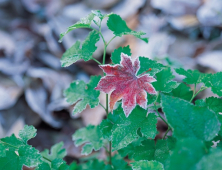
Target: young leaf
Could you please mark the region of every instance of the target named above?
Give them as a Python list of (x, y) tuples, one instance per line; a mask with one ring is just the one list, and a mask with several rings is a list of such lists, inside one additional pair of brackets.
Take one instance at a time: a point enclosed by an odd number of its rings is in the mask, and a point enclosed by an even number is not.
[(156, 77), (157, 81), (153, 83), (153, 85), (157, 92), (158, 91), (159, 91), (167, 93), (171, 92), (172, 90), (178, 86), (178, 83), (176, 81), (172, 81), (173, 77), (174, 79), (175, 77), (172, 73), (170, 68), (166, 68), (164, 69), (160, 72), (156, 74)]
[(219, 73), (211, 74), (207, 74), (203, 79), (203, 83), (204, 81), (205, 86), (210, 87), (211, 87), (212, 92), (215, 94), (216, 94), (221, 97), (222, 95), (222, 72), (217, 72)]
[(83, 155), (87, 155), (91, 153), (93, 149), (96, 151), (103, 147), (103, 140), (102, 135), (98, 126), (97, 126), (90, 125), (86, 127), (78, 130), (74, 133), (73, 138), (74, 142), (75, 140), (75, 145), (78, 146), (83, 145), (81, 144), (86, 143), (83, 147), (81, 152)]
[(81, 43), (82, 42), (78, 41), (70, 48), (64, 53), (61, 59), (61, 63), (62, 67), (66, 67), (69, 66), (79, 60), (82, 59), (85, 61), (92, 59), (93, 54), (96, 50), (98, 48), (94, 45), (100, 40), (99, 33), (95, 31), (91, 31), (85, 40), (83, 41), (81, 49), (80, 47)]
[(100, 66), (107, 75), (101, 79), (98, 85), (95, 89), (100, 90), (106, 93), (112, 92), (110, 96), (110, 103), (109, 103), (111, 111), (113, 110), (115, 104), (118, 100), (122, 99), (122, 107), (127, 118), (129, 115), (135, 107), (137, 102), (142, 108), (146, 109), (147, 107), (147, 92), (151, 94), (156, 94), (156, 92), (152, 85), (150, 83), (155, 81), (156, 80), (152, 77), (147, 75), (136, 76), (137, 72), (138, 71), (140, 67), (140, 63), (138, 59), (138, 57), (133, 63), (130, 57), (122, 53), (121, 56), (121, 64), (113, 65), (115, 66), (107, 65)]
[(164, 170), (164, 167), (163, 166), (160, 162), (154, 161), (140, 160), (142, 161), (139, 161), (131, 163), (133, 170)]
[[(165, 68), (166, 68), (165, 66), (159, 63), (157, 63), (157, 62), (146, 57), (139, 57), (140, 64), (140, 68), (138, 72), (138, 75), (143, 73), (147, 71), (149, 71), (146, 73), (150, 75), (153, 76), (157, 73), (164, 69)], [(149, 70), (150, 69), (152, 70)]]
[(125, 147), (132, 142), (138, 137), (137, 131), (140, 127), (140, 131), (143, 136), (147, 138), (155, 138), (157, 131), (156, 127), (157, 121), (157, 116), (153, 113), (149, 113), (147, 117), (147, 111), (143, 109), (138, 106), (136, 106), (136, 107), (129, 116), (130, 117), (126, 118), (121, 107), (118, 107), (114, 112), (112, 116), (111, 113), (108, 117), (110, 121), (114, 123), (112, 130), (112, 149), (113, 151), (118, 150), (124, 147)]
[(64, 160), (57, 158), (58, 159), (54, 159), (51, 164), (51, 166), (53, 170), (69, 170), (69, 167)]
[(121, 60), (121, 53), (123, 53), (129, 56), (131, 56), (131, 50), (129, 46), (130, 45), (123, 47), (119, 47), (119, 48), (114, 50), (111, 55), (111, 59), (114, 64), (120, 64)]
[(146, 42), (147, 44), (148, 42), (148, 38), (144, 38), (141, 36), (147, 34), (145, 33), (140, 31), (140, 32), (133, 31), (129, 28), (128, 27), (126, 23), (120, 16), (116, 14), (111, 14), (113, 15), (110, 15), (108, 20), (107, 23), (108, 28), (112, 31), (113, 31), (113, 34), (120, 37), (124, 35), (132, 35)]
[(41, 152), (41, 155), (49, 160), (53, 161), (54, 159), (59, 158), (61, 159), (65, 157), (67, 153), (66, 154), (66, 150), (62, 148), (64, 144), (62, 143), (64, 142), (59, 142), (61, 143), (58, 143), (52, 146), (51, 149), (51, 150), (50, 154), (48, 149), (45, 149), (45, 150)]
[(60, 34), (60, 38), (59, 42), (62, 42), (62, 38), (68, 33), (73, 30), (79, 28), (90, 28), (91, 24), (92, 20), (93, 21), (95, 14), (93, 13), (88, 14), (86, 17), (80, 19), (80, 21), (69, 27), (68, 27), (66, 32)]
[(114, 13), (107, 14), (103, 15), (105, 14), (102, 14), (100, 10), (92, 10), (92, 13), (99, 18), (101, 19), (99, 20), (102, 20), (107, 17), (108, 17)]
[(219, 122), (215, 113), (208, 109), (203, 107), (194, 106), (194, 105), (184, 100), (177, 98), (165, 95), (161, 95), (162, 100), (162, 104), (163, 110), (166, 116), (167, 121), (172, 129), (173, 129), (173, 135), (178, 138), (192, 137), (206, 141), (210, 141), (211, 140), (217, 135), (219, 130), (220, 130)]
[(178, 74), (183, 75), (187, 78), (183, 79), (184, 82), (188, 84), (196, 84), (201, 83), (204, 76), (204, 74), (199, 72), (198, 70), (186, 70), (182, 68), (177, 68), (179, 69), (175, 69), (175, 70)]
[(101, 77), (102, 76), (91, 76), (90, 81), (87, 85), (84, 81), (75, 81), (71, 83), (69, 88), (64, 91), (64, 94), (66, 98), (68, 103), (72, 104), (76, 103), (73, 110), (73, 114), (79, 113), (83, 111), (86, 107), (88, 103), (92, 109), (97, 106), (98, 106), (99, 102), (99, 96), (100, 92), (94, 89), (98, 83)]
[(20, 130), (19, 132), (19, 136), (23, 141), (23, 142), (27, 144), (27, 141), (30, 140), (30, 139), (35, 137), (36, 136), (36, 132), (37, 130), (32, 126), (25, 125), (23, 130)]
[(182, 83), (178, 85), (178, 87), (174, 89), (169, 93), (167, 93), (171, 96), (177, 97), (185, 100), (190, 101), (190, 100), (192, 97), (193, 93), (191, 89), (186, 85)]

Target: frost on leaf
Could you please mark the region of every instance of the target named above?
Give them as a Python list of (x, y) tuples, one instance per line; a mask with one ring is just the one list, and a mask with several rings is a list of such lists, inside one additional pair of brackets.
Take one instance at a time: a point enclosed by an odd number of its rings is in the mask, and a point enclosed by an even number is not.
[(138, 71), (140, 68), (140, 62), (138, 58), (133, 62), (129, 56), (125, 54), (121, 53), (121, 60), (120, 64), (112, 65), (114, 66), (108, 65), (106, 65), (100, 66), (106, 74), (106, 76), (101, 79), (99, 83), (95, 89), (100, 90), (106, 93), (112, 92), (110, 97), (110, 101), (109, 105), (111, 110), (113, 110), (115, 104), (118, 100), (122, 99), (122, 106), (125, 114), (128, 118), (129, 115), (135, 107), (137, 102), (142, 108), (146, 109), (147, 107), (147, 92), (150, 94), (156, 94), (156, 92), (154, 88), (150, 83), (156, 81), (152, 76), (144, 75), (136, 76)]

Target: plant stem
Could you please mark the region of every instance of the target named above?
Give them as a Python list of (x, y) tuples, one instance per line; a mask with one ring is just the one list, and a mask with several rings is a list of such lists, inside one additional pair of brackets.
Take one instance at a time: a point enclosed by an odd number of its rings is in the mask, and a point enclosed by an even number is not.
[(192, 97), (190, 101), (191, 103), (193, 99), (202, 91), (208, 88), (209, 87), (205, 87), (201, 86), (200, 90), (195, 94), (196, 90), (196, 83), (195, 85), (194, 92)]
[(103, 108), (106, 112), (106, 108), (100, 103), (99, 104), (102, 108), (103, 106)]
[(165, 139), (166, 136), (171, 129), (169, 126), (168, 128), (164, 135), (163, 139)]
[(110, 140), (109, 145), (109, 164), (112, 165), (112, 154), (111, 156), (112, 152), (112, 142)]
[(100, 65), (103, 63), (100, 62), (96, 59), (92, 57), (92, 59)]
[(108, 46), (113, 39), (117, 37), (115, 36), (113, 37), (112, 38), (109, 42), (108, 42), (106, 46)]

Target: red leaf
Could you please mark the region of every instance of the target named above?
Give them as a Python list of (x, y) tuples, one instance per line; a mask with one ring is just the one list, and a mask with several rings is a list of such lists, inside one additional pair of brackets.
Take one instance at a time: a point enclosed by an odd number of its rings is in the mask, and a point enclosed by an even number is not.
[(113, 66), (109, 65), (104, 65), (100, 66), (106, 74), (100, 81), (95, 89), (100, 90), (106, 93), (112, 92), (110, 96), (110, 103), (109, 103), (111, 111), (112, 111), (115, 104), (118, 100), (122, 99), (122, 107), (127, 118), (129, 115), (135, 107), (137, 102), (142, 108), (146, 109), (147, 107), (147, 95), (146, 91), (151, 94), (156, 94), (156, 92), (154, 88), (150, 83), (156, 81), (152, 76), (144, 75), (142, 74), (138, 76), (136, 76), (137, 73), (140, 68), (140, 63), (138, 58), (133, 62), (130, 57), (125, 54), (121, 53), (121, 60), (120, 64), (117, 64)]

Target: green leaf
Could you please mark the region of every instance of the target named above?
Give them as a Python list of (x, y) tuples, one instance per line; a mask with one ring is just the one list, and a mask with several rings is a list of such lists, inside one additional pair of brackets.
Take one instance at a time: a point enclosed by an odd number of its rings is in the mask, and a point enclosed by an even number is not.
[(75, 145), (78, 146), (83, 145), (81, 144), (86, 143), (83, 147), (81, 152), (83, 155), (87, 155), (91, 153), (93, 149), (96, 151), (103, 147), (103, 140), (102, 135), (98, 126), (88, 125), (87, 127), (83, 128), (80, 129), (75, 132), (73, 136), (73, 140), (75, 141)]
[(188, 84), (196, 84), (201, 83), (203, 78), (204, 78), (205, 75), (202, 73), (201, 73), (197, 70), (186, 70), (182, 68), (177, 68), (179, 69), (175, 69), (176, 72), (181, 75), (184, 75), (186, 78), (182, 80)]
[(51, 150), (50, 154), (48, 149), (46, 149), (43, 151), (41, 153), (42, 156), (52, 161), (53, 160), (57, 158), (60, 158), (61, 159), (65, 157), (66, 155), (67, 154), (65, 149), (63, 149), (64, 142), (63, 144), (63, 142), (59, 142), (61, 143), (58, 143), (52, 146), (51, 149)]
[[(111, 160), (112, 162), (112, 168), (109, 169), (113, 170), (132, 170), (130, 166), (128, 166), (127, 162), (125, 162), (121, 156), (117, 154), (113, 156)], [(106, 169), (108, 170), (108, 168)]]
[(203, 79), (203, 83), (204, 81), (205, 86), (210, 87), (211, 87), (212, 92), (215, 94), (216, 94), (221, 97), (222, 95), (222, 72), (219, 72), (214, 74), (210, 74), (206, 75)]
[(90, 81), (87, 85), (84, 81), (75, 81), (71, 83), (69, 88), (64, 91), (64, 94), (69, 104), (73, 104), (76, 103), (73, 110), (73, 114), (79, 113), (83, 111), (86, 108), (87, 104), (92, 108), (98, 106), (99, 102), (99, 98), (100, 91), (98, 91), (94, 89), (97, 85), (101, 77), (102, 76), (91, 76)]
[(108, 17), (114, 13), (107, 14), (103, 15), (105, 14), (102, 14), (100, 10), (92, 10), (92, 13), (99, 18), (101, 19), (99, 20), (102, 20), (107, 17)]
[(81, 170), (104, 170), (106, 165), (105, 166), (104, 161), (102, 161), (95, 159), (97, 160), (93, 160), (86, 162), (88, 163), (83, 164), (81, 168), (83, 169)]
[(51, 169), (48, 163), (44, 162), (40, 164), (39, 164), (37, 168), (34, 170), (51, 170)]
[(160, 162), (154, 161), (141, 160), (141, 161), (131, 163), (133, 170), (164, 170), (163, 166)]
[(148, 42), (148, 38), (144, 38), (141, 36), (147, 34), (145, 33), (140, 31), (140, 32), (133, 31), (129, 28), (128, 27), (126, 23), (120, 16), (116, 14), (111, 14), (113, 15), (110, 15), (108, 20), (107, 23), (108, 28), (112, 31), (113, 31), (113, 34), (120, 37), (124, 35), (132, 35), (146, 42), (147, 44)]
[(62, 67), (66, 67), (69, 66), (79, 60), (82, 59), (85, 61), (92, 59), (93, 54), (96, 50), (98, 48), (94, 45), (100, 40), (99, 33), (95, 31), (91, 31), (87, 37), (83, 42), (81, 47), (80, 48), (81, 43), (80, 41), (76, 41), (76, 43), (66, 51), (63, 55), (61, 59), (61, 63)]
[(53, 160), (51, 164), (53, 170), (69, 170), (69, 167), (64, 160), (58, 158), (54, 160)]
[(68, 27), (66, 32), (60, 34), (60, 38), (59, 42), (62, 42), (62, 38), (68, 33), (73, 30), (79, 28), (90, 28), (91, 24), (92, 20), (93, 21), (95, 14), (93, 13), (88, 14), (86, 17), (80, 19), (80, 21), (69, 27)]
[(205, 153), (205, 147), (203, 142), (194, 138), (190, 138), (192, 139), (185, 139), (178, 141), (174, 150), (172, 154), (169, 159), (169, 164), (164, 168), (167, 170), (177, 170), (178, 168), (181, 170), (196, 170), (195, 165), (196, 167), (196, 164), (202, 157)]
[(69, 166), (69, 170), (78, 170), (79, 167), (75, 161), (73, 161)]
[(104, 139), (109, 139), (107, 140), (111, 141), (111, 137), (112, 133), (111, 131), (113, 127), (113, 124), (108, 120), (106, 119), (104, 120), (100, 123), (99, 128), (101, 132)]
[(32, 126), (25, 125), (23, 130), (20, 130), (19, 133), (19, 137), (24, 141), (22, 142), (27, 143), (28, 139), (29, 141), (30, 139), (35, 137), (36, 136), (36, 132), (37, 130)]
[(197, 163), (196, 168), (196, 170), (221, 170), (222, 164), (222, 153), (220, 149), (211, 149), (211, 150), (210, 154), (203, 156), (201, 160)]
[(215, 137), (220, 129), (219, 122), (215, 113), (210, 110), (206, 108), (195, 106), (192, 104), (184, 100), (177, 98), (165, 95), (161, 95), (162, 100), (162, 104), (163, 110), (166, 116), (167, 121), (172, 129), (173, 129), (173, 135), (178, 138), (192, 137), (206, 141), (209, 141)]
[(121, 58), (121, 53), (128, 54), (126, 55), (131, 56), (131, 50), (129, 46), (129, 45), (125, 47), (119, 47), (119, 48), (114, 50), (111, 55), (111, 59), (114, 64), (120, 64)]
[(24, 165), (28, 167), (35, 167), (39, 164), (41, 163), (41, 156), (39, 153), (39, 151), (34, 148), (31, 147), (31, 146), (25, 145), (27, 146), (22, 146), (17, 150), (19, 151), (12, 150), (10, 149), (6, 151), (6, 157), (0, 157), (0, 169), (3, 170), (14, 170), (16, 166), (16, 169), (21, 170), (23, 165)]
[(156, 74), (156, 79), (157, 81), (152, 83), (152, 84), (156, 90), (156, 91), (160, 91), (163, 92), (168, 93), (170, 92), (178, 86), (178, 83), (176, 81), (172, 81), (173, 77), (174, 79), (175, 77), (172, 73), (170, 68), (166, 68), (164, 69), (160, 72)]
[(208, 108), (212, 110), (216, 113), (222, 113), (222, 99), (214, 97), (208, 97), (210, 98), (206, 98), (206, 104), (208, 107)]
[(2, 157), (6, 156), (6, 149), (4, 145), (5, 144), (0, 143), (0, 157)]
[(153, 113), (149, 113), (147, 117), (147, 110), (145, 110), (138, 106), (136, 106), (136, 107), (129, 116), (127, 119), (125, 115), (124, 114), (123, 110), (120, 106), (115, 110), (114, 111), (112, 116), (110, 113), (108, 117), (110, 121), (114, 123), (112, 130), (112, 150), (114, 151), (122, 148), (126, 146), (133, 141), (138, 137), (137, 130), (140, 128), (142, 135), (148, 138), (155, 138), (157, 131), (156, 127), (157, 121), (157, 116)]
[(190, 101), (191, 97), (192, 99), (193, 91), (188, 86), (182, 83), (178, 85), (178, 87), (174, 89), (169, 93), (167, 93), (171, 96), (177, 97), (185, 100)]
[(159, 63), (157, 63), (157, 61), (152, 60), (146, 57), (139, 57), (140, 64), (140, 68), (137, 74), (139, 75), (147, 71), (151, 68), (151, 71), (150, 71), (146, 73), (150, 75), (153, 76), (157, 73), (164, 69), (165, 67), (165, 66)]
[(147, 94), (147, 101), (148, 99), (147, 105), (154, 103), (157, 99), (157, 95), (152, 95), (148, 93)]

